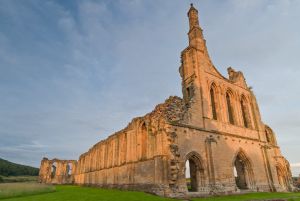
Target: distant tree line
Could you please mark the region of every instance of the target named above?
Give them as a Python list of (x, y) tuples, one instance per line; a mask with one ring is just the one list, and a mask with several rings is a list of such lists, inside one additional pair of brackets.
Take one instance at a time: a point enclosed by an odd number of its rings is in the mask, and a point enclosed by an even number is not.
[(5, 176), (19, 176), (24, 175), (37, 176), (39, 173), (39, 169), (37, 168), (32, 167), (18, 164), (10, 162), (6, 160), (0, 158), (0, 175)]

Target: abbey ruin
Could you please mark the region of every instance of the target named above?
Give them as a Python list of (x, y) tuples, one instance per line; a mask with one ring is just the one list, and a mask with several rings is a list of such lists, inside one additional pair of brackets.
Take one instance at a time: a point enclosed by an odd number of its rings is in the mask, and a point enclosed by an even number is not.
[[(254, 94), (246, 82), (243, 73), (228, 67), (229, 78), (223, 77), (212, 63), (208, 53), (205, 40), (198, 19), (198, 12), (192, 5), (188, 12), (189, 24), (189, 30), (188, 34), (189, 44), (181, 53), (181, 65), (179, 70), (182, 81), (182, 88), (183, 98), (171, 96), (164, 103), (157, 105), (153, 111), (142, 117), (134, 118), (126, 127), (94, 145), (76, 161), (70, 160), (42, 159), (39, 178), (42, 183), (90, 185), (94, 186), (144, 191), (167, 197), (179, 197), (187, 195), (191, 191), (200, 194), (237, 193), (243, 191), (289, 191), (293, 189), (289, 162), (282, 156), (273, 130), (262, 121), (258, 105)], [(187, 183), (186, 167), (189, 167), (190, 182)]]

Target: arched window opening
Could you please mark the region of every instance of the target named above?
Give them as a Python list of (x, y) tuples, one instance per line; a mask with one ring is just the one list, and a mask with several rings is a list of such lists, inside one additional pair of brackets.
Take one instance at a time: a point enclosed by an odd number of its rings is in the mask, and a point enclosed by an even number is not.
[(236, 185), (238, 189), (242, 190), (249, 189), (253, 189), (254, 187), (254, 179), (253, 172), (250, 161), (249, 160), (245, 155), (243, 152), (239, 152), (234, 161), (233, 168), (233, 173), (235, 180)]
[(211, 105), (212, 112), (212, 116), (214, 120), (217, 120), (217, 113), (216, 108), (215, 97), (215, 93), (212, 87), (210, 90)]
[(67, 176), (71, 176), (72, 172), (72, 163), (68, 163), (66, 167), (66, 170)]
[(147, 157), (147, 129), (145, 123), (142, 125), (141, 132), (141, 157), (142, 159), (146, 159)]
[(249, 126), (246, 115), (246, 109), (247, 111), (245, 104), (243, 100), (241, 100), (241, 106), (242, 114), (243, 122), (245, 127), (248, 128)]
[(186, 89), (187, 95), (188, 100), (189, 100), (193, 97), (194, 93), (193, 87), (192, 86), (188, 86)]
[(189, 87), (187, 87), (186, 91), (187, 89), (187, 94), (189, 100), (191, 96), (191, 91)]
[(246, 178), (245, 165), (244, 165), (242, 160), (238, 156), (235, 161), (234, 166), (235, 164), (234, 168), (236, 172), (235, 179), (236, 184), (239, 189), (248, 189), (248, 184), (247, 186)]
[(199, 191), (199, 187), (204, 186), (204, 170), (201, 163), (200, 159), (195, 155), (190, 155), (192, 156), (188, 157), (185, 163), (185, 175), (187, 187), (188, 191), (192, 192), (196, 192)]
[(57, 166), (57, 162), (54, 162), (51, 167), (51, 178), (54, 178), (56, 174)]
[(227, 110), (228, 112), (229, 123), (234, 124), (233, 107), (232, 109), (232, 106), (231, 99), (228, 93), (226, 93)]

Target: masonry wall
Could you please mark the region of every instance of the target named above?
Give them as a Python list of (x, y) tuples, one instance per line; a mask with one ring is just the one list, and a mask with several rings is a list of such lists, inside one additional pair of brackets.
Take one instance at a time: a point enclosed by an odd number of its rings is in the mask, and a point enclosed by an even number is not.
[[(234, 161), (239, 153), (248, 159), (252, 170), (252, 180), (248, 185), (248, 190), (255, 191), (272, 191), (274, 187), (276, 191), (285, 191), (290, 189), (286, 189), (279, 183), (276, 168), (278, 162), (275, 155), (281, 160), (283, 157), (273, 148), (268, 150), (268, 157), (270, 161), (273, 180), (271, 181), (268, 177), (266, 159), (263, 151), (264, 147), (260, 141), (256, 139), (243, 138), (239, 136), (228, 135), (224, 134), (205, 131), (198, 129), (178, 126), (174, 126), (174, 130), (177, 134), (177, 142), (179, 149), (179, 166), (180, 168), (177, 185), (181, 192), (187, 192), (185, 169), (186, 162), (191, 156), (196, 155), (199, 157), (201, 165), (203, 169), (203, 176), (199, 177), (201, 181), (197, 192), (203, 194), (220, 193), (235, 193), (240, 192), (236, 184), (234, 174)], [(285, 170), (285, 175), (289, 170)], [(287, 167), (284, 163), (283, 166)]]
[(77, 161), (73, 160), (61, 160), (57, 159), (49, 160), (48, 158), (44, 158), (41, 162), (41, 164), (39, 174), (39, 182), (43, 183), (60, 184), (70, 184), (74, 183), (74, 175), (76, 171)]
[(145, 121), (141, 119), (136, 119), (125, 129), (96, 144), (87, 152), (81, 155), (78, 161), (77, 171), (74, 176), (74, 180), (76, 184), (89, 185), (127, 189), (141, 190), (158, 194), (163, 195), (165, 194), (165, 190), (168, 186), (168, 155), (169, 153), (167, 136), (163, 127), (160, 129), (156, 128), (150, 123), (145, 123)]

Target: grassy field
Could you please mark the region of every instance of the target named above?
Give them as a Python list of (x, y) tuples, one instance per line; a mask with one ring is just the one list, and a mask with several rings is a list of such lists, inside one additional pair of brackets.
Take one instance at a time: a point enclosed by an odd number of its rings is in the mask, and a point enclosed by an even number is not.
[(273, 200), (280, 201), (284, 199), (284, 200), (293, 201), (300, 201), (300, 193), (248, 193), (250, 194), (238, 195), (222, 196), (218, 197), (202, 198), (196, 198), (192, 200), (195, 201), (248, 201), (252, 200), (250, 201), (256, 200), (254, 201), (263, 200)]
[(32, 183), (27, 183), (23, 182), (25, 183), (4, 183), (0, 184), (0, 199), (8, 198), (12, 197), (16, 197), (32, 195), (44, 193), (53, 192), (55, 191), (55, 187), (53, 186), (36, 183), (30, 182)]
[[(94, 188), (90, 187), (68, 186), (66, 185), (50, 186), (33, 183), (16, 183), (12, 184), (0, 184), (0, 199), (7, 198), (3, 201), (168, 201), (175, 200), (173, 199), (163, 198), (156, 196), (140, 192), (126, 191), (115, 190)], [(279, 200), (284, 198), (290, 201), (300, 201), (300, 193), (254, 193), (252, 194), (238, 195), (232, 196), (228, 196), (205, 198), (194, 198), (193, 201), (239, 201), (256, 200), (277, 199)], [(3, 192), (9, 192), (4, 196)], [(36, 195), (29, 195), (34, 194)]]
[(56, 188), (55, 192), (37, 195), (35, 195), (5, 199), (5, 201), (116, 201), (120, 200), (139, 201), (162, 201), (173, 200), (171, 199), (163, 198), (156, 196), (140, 192), (121, 191), (117, 190), (103, 189), (89, 187), (69, 186), (65, 186), (59, 185), (54, 188)]

